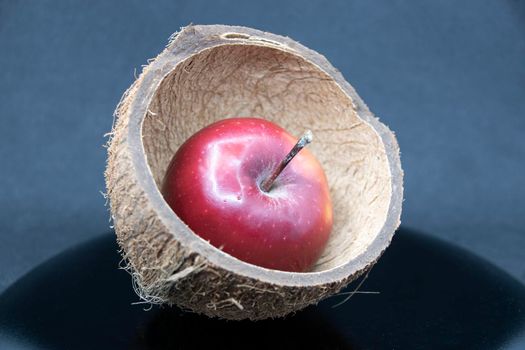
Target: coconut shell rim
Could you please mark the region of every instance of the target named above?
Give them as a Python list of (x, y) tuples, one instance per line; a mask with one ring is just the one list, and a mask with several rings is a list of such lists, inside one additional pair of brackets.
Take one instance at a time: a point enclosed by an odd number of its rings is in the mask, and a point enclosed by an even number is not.
[[(164, 51), (151, 62), (140, 76), (129, 107), (128, 144), (135, 180), (142, 189), (151, 208), (168, 230), (180, 244), (217, 266), (232, 273), (280, 286), (314, 286), (338, 282), (351, 276), (360, 274), (377, 261), (388, 246), (400, 222), (403, 193), (403, 172), (401, 168), (398, 144), (393, 133), (373, 115), (354, 89), (332, 65), (320, 54), (286, 37), (246, 27), (218, 25), (192, 25), (182, 28), (172, 39)], [(381, 229), (373, 240), (361, 254), (342, 265), (323, 271), (296, 273), (264, 268), (240, 260), (216, 248), (196, 234), (176, 215), (165, 201), (155, 182), (147, 160), (142, 138), (142, 125), (151, 101), (161, 83), (179, 64), (193, 56), (216, 47), (230, 45), (252, 45), (281, 50), (313, 65), (332, 79), (345, 95), (351, 99), (358, 117), (366, 123), (378, 134), (385, 148), (391, 176), (391, 195), (386, 219)], [(231, 38), (225, 37), (234, 34)]]

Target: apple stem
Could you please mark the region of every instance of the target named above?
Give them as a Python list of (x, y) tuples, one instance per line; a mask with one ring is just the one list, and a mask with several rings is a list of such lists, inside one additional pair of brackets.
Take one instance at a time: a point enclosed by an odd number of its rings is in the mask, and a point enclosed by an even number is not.
[(299, 139), (295, 145), (286, 156), (274, 170), (271, 175), (261, 182), (260, 187), (264, 192), (269, 192), (273, 186), (274, 182), (291, 160), (307, 145), (312, 142), (313, 138), (313, 133), (308, 129)]

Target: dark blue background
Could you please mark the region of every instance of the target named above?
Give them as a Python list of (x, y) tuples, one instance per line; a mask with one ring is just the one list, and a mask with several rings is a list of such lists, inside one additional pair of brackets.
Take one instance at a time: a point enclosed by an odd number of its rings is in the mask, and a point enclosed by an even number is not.
[(104, 134), (110, 130), (113, 111), (123, 92), (134, 81), (134, 72), (163, 49), (171, 33), (190, 23), (245, 25), (289, 36), (324, 54), (346, 77), (373, 111), (396, 132), (401, 146), (406, 193), (402, 220), (404, 224), (456, 243), (486, 258), (521, 280), (525, 281), (525, 59), (525, 3), (518, 1), (364, 1), (210, 1), (188, 0), (155, 2), (137, 1), (34, 1), (0, 1), (0, 291), (36, 265), (64, 249), (108, 230), (109, 214), (101, 194), (104, 190), (103, 174), (105, 163)]

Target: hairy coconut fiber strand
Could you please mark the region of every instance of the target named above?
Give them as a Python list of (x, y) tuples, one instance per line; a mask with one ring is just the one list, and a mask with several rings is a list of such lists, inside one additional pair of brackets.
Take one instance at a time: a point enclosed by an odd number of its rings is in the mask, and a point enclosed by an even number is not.
[[(333, 294), (371, 268), (389, 244), (400, 221), (403, 188), (398, 146), (393, 133), (373, 116), (354, 90), (323, 56), (287, 38), (249, 28), (212, 25), (186, 27), (173, 37), (166, 49), (146, 66), (140, 76), (124, 95), (116, 111), (116, 120), (109, 143), (106, 184), (117, 237), (139, 296), (147, 302), (175, 304), (198, 313), (230, 319), (260, 319), (282, 316), (305, 307)], [(308, 127), (317, 136), (310, 148), (322, 165), (327, 176), (334, 208), (334, 227), (326, 249), (311, 273), (294, 273), (266, 269), (243, 262), (212, 246), (191, 231), (174, 213), (163, 199), (159, 187), (173, 154), (188, 137), (216, 120), (240, 116), (259, 116), (277, 123), (297, 136)]]

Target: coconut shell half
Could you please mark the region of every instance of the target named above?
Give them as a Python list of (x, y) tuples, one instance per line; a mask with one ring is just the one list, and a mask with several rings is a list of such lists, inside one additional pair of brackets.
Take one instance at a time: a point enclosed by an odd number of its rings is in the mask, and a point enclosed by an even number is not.
[[(106, 183), (116, 234), (138, 295), (147, 302), (174, 304), (197, 313), (229, 319), (262, 319), (283, 316), (332, 295), (372, 267), (389, 244), (400, 222), (403, 188), (398, 145), (392, 132), (375, 118), (353, 88), (323, 56), (288, 38), (248, 28), (219, 25), (191, 25), (175, 34), (165, 50), (147, 65), (140, 76), (124, 95), (116, 111), (116, 120), (109, 143)], [(311, 273), (295, 273), (266, 269), (243, 262), (214, 247), (191, 231), (167, 205), (159, 189), (170, 160), (181, 144), (195, 132), (217, 120), (245, 116), (261, 117), (276, 123), (298, 137), (306, 128), (313, 131), (316, 140), (308, 147), (322, 164), (328, 179), (334, 210), (334, 227), (326, 249)]]

